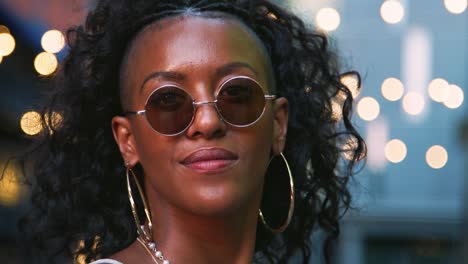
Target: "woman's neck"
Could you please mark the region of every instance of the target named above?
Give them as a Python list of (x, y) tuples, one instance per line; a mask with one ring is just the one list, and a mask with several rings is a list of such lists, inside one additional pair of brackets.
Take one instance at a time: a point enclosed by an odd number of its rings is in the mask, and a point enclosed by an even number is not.
[(258, 206), (260, 202), (260, 194), (257, 202), (251, 203), (247, 206), (230, 213), (220, 216), (203, 216), (190, 213), (184, 210), (179, 209), (166, 203), (159, 197), (155, 194), (149, 191), (148, 198), (152, 206), (153, 236), (158, 248), (170, 262), (175, 264), (182, 263), (190, 263), (194, 264), (201, 263), (235, 263), (239, 264), (252, 263), (255, 245)]

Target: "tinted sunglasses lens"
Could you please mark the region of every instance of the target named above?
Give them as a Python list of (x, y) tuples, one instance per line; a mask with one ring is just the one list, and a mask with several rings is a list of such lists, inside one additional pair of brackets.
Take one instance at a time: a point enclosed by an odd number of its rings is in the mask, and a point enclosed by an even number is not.
[(217, 107), (225, 121), (236, 126), (245, 126), (254, 123), (263, 113), (265, 102), (264, 92), (258, 83), (250, 79), (241, 77), (230, 80), (223, 85), (218, 94), (217, 99)]
[(171, 135), (179, 133), (188, 127), (193, 117), (193, 107), (192, 100), (188, 93), (178, 87), (170, 86), (164, 86), (154, 91), (150, 96), (146, 104), (146, 116), (148, 121), (153, 128), (153, 129), (162, 134)]

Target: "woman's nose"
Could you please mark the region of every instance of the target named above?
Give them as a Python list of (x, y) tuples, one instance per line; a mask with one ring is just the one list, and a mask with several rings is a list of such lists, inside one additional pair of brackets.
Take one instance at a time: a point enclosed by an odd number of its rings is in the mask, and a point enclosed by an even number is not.
[(191, 125), (187, 131), (187, 136), (191, 138), (201, 137), (208, 138), (213, 138), (222, 136), (225, 134), (227, 127), (226, 123), (222, 119), (222, 117), (217, 110), (216, 105), (214, 101), (206, 101), (202, 102), (195, 102), (194, 105), (195, 108), (194, 113), (194, 119)]

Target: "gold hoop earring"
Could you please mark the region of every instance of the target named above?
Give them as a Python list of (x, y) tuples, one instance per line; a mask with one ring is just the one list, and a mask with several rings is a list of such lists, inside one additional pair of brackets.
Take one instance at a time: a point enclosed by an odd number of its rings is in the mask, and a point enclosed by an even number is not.
[[(294, 184), (292, 174), (288, 163), (285, 157), (281, 151), (280, 155), (284, 162), (286, 166), (288, 173), (289, 177), (290, 189), (290, 204), (287, 217), (285, 221), (281, 226), (277, 228), (273, 228), (267, 223), (263, 214), (260, 208), (259, 209), (259, 216), (264, 226), (274, 234), (283, 232), (288, 226), (289, 225), (292, 218), (293, 213), (294, 209)], [(270, 164), (272, 160), (274, 157), (270, 160)]]
[[(153, 241), (152, 230), (152, 224), (150, 211), (148, 206), (141, 186), (135, 174), (128, 164), (126, 164), (126, 171), (127, 185), (128, 195), (133, 215), (137, 229), (137, 231), (140, 237), (144, 237), (148, 241)], [(148, 226), (147, 228), (141, 224), (138, 214), (135, 201), (133, 197), (130, 181), (130, 173), (134, 180), (139, 192), (140, 197), (144, 206), (145, 215), (147, 220)]]

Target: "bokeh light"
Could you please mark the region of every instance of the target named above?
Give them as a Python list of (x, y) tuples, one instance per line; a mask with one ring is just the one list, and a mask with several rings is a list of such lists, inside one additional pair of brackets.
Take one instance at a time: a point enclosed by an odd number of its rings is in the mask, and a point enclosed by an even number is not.
[(54, 54), (47, 52), (43, 52), (39, 54), (38, 54), (35, 59), (34, 61), (34, 65), (37, 72), (42, 75), (49, 75), (56, 71), (57, 67), (58, 67), (58, 63), (57, 59)]
[(404, 142), (398, 139), (393, 139), (386, 144), (385, 149), (385, 156), (387, 160), (393, 163), (398, 163), (402, 162), (405, 158), (407, 154), (407, 148)]
[[(354, 156), (354, 154), (358, 147), (358, 142), (356, 138), (355, 137), (351, 137), (346, 140), (342, 147), (342, 151), (343, 157), (347, 160), (352, 160)], [(364, 157), (363, 153), (362, 155), (357, 157), (357, 160), (360, 160), (364, 158)]]
[(434, 145), (427, 150), (426, 155), (426, 161), (429, 166), (434, 169), (439, 169), (444, 167), (448, 161), (448, 154), (444, 147), (443, 147), (439, 145)]
[(468, 5), (468, 0), (444, 0), (444, 4), (447, 10), (451, 13), (455, 14), (459, 14), (463, 13), (466, 9)]
[(0, 33), (0, 56), (7, 56), (11, 54), (14, 51), (16, 44), (15, 40), (11, 34), (7, 33)]
[(351, 92), (353, 98), (355, 98), (359, 95), (360, 91), (360, 80), (357, 74), (353, 73), (348, 73), (350, 74), (344, 74), (340, 79), (341, 83), (345, 85)]
[(63, 115), (57, 112), (52, 112), (52, 118), (49, 123), (49, 116), (47, 113), (45, 116), (45, 121), (46, 123), (49, 127), (49, 132), (51, 133), (53, 132), (52, 129), (57, 129), (61, 126), (63, 119)]
[(385, 79), (382, 84), (381, 89), (382, 94), (387, 100), (392, 101), (396, 101), (401, 99), (404, 93), (404, 85), (399, 79), (392, 77)]
[(33, 136), (39, 134), (42, 130), (43, 129), (41, 121), (41, 116), (38, 112), (34, 111), (32, 111), (24, 113), (20, 120), (20, 126), (23, 132), (28, 135)]
[(424, 109), (425, 105), (424, 97), (419, 93), (415, 92), (408, 92), (403, 98), (403, 103), (402, 105), (405, 112), (411, 115), (417, 115), (421, 113)]
[(445, 79), (439, 78), (435, 78), (437, 79), (432, 80), (429, 85), (428, 88), (428, 92), (429, 96), (433, 101), (437, 102), (441, 102), (445, 101), (448, 96), (449, 92), (449, 84)]
[(447, 107), (451, 109), (454, 109), (459, 107), (463, 104), (464, 98), (464, 93), (462, 89), (458, 86), (453, 84), (448, 86), (448, 95), (443, 102), (443, 104)]
[(381, 16), (383, 20), (387, 23), (391, 24), (395, 24), (401, 22), (404, 16), (404, 9), (402, 5), (399, 1), (395, 0), (387, 0), (381, 5), (380, 12)]
[(323, 8), (318, 11), (316, 19), (317, 26), (321, 29), (325, 31), (333, 31), (337, 29), (340, 24), (340, 15), (336, 9), (326, 7), (328, 8)]
[(41, 44), (44, 50), (50, 53), (57, 53), (61, 51), (65, 45), (65, 39), (63, 33), (58, 30), (50, 30), (46, 32), (45, 32), (41, 39)]
[(374, 98), (370, 97), (363, 97), (359, 102), (357, 106), (357, 111), (360, 118), (366, 121), (371, 121), (377, 118), (380, 112), (380, 106), (378, 102)]
[(0, 25), (0, 33), (6, 33), (10, 34), (10, 32), (8, 28), (9, 27), (7, 27), (4, 25)]
[(332, 116), (333, 120), (337, 120), (335, 121), (341, 120), (343, 116), (342, 113), (343, 107), (342, 109), (342, 104), (340, 100), (335, 100), (335, 99), (331, 101), (332, 111)]
[(20, 202), (23, 190), (20, 184), (17, 167), (7, 163), (6, 167), (3, 172), (0, 178), (0, 205), (5, 206), (9, 206), (9, 207), (17, 205)]

